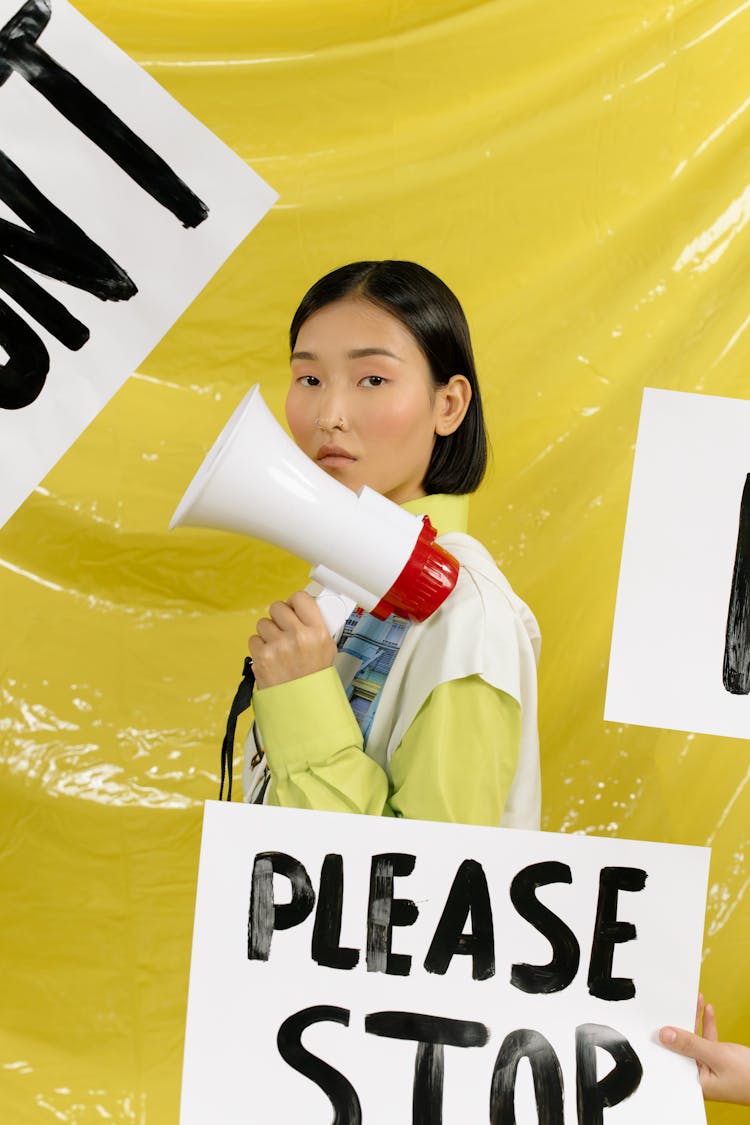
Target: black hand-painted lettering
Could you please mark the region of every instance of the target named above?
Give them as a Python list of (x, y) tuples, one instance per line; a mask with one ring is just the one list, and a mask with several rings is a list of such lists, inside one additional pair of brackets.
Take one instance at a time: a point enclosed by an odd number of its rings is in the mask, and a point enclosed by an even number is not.
[(49, 355), (43, 342), (23, 319), (0, 299), (0, 344), (9, 357), (6, 363), (0, 365), (0, 407), (7, 409), (20, 409), (26, 407), (36, 399), (44, 386), (50, 365)]
[[(307, 871), (299, 861), (284, 853), (270, 851), (256, 854), (253, 866), (248, 921), (248, 959), (265, 961), (269, 958), (271, 941), (274, 930), (284, 930), (300, 924), (311, 914), (315, 903), (315, 894)], [(287, 903), (275, 904), (273, 878), (275, 874), (286, 877), (291, 885), (291, 900)]]
[(378, 1036), (417, 1042), (412, 1104), (412, 1125), (442, 1125), (444, 1063), (444, 1046), (452, 1046), (465, 1048), (486, 1046), (489, 1036), (488, 1028), (480, 1023), (401, 1011), (388, 1011), (369, 1014), (365, 1019), (365, 1032)]
[(37, 41), (50, 20), (51, 8), (49, 0), (28, 0), (0, 31), (0, 86), (15, 71), (53, 105), (57, 111), (104, 152), (140, 187), (188, 228), (196, 227), (207, 218), (208, 208), (158, 155), (94, 94), (44, 50)]
[[(87, 292), (104, 301), (128, 301), (139, 291), (126, 272), (58, 208), (41, 193), (15, 163), (4, 153), (0, 151), (0, 197), (26, 226), (22, 226), (0, 219), (0, 254), (45, 275)], [(23, 296), (13, 293), (14, 298), (67, 346), (74, 350), (86, 342), (88, 334), (82, 325), (81, 338), (68, 340), (23, 300)]]
[[(480, 864), (474, 860), (464, 860), (458, 869), (424, 963), (425, 970), (432, 973), (444, 974), (455, 954), (472, 956), (472, 975), (474, 980), (484, 980), (493, 976), (495, 971), (493, 918), (490, 898), (485, 875)], [(471, 933), (463, 934), (463, 926), (471, 913)]]
[(329, 1099), (334, 1111), (332, 1125), (361, 1125), (362, 1115), (360, 1102), (354, 1087), (340, 1072), (301, 1045), (301, 1035), (311, 1025), (325, 1021), (332, 1022), (348, 1027), (350, 1014), (347, 1009), (332, 1006), (320, 1005), (305, 1009), (287, 1018), (278, 1030), (277, 1044), (280, 1055), (288, 1065), (318, 1086)]
[(38, 272), (87, 292), (104, 301), (130, 300), (137, 292), (137, 288), (126, 272), (73, 222), (44, 196), (6, 155), (0, 151), (0, 197), (26, 225), (25, 228), (0, 218), (0, 286), (39, 323), (71, 350), (78, 350), (89, 338), (89, 330), (26, 274), (6, 259), (26, 265)]
[(493, 1071), (490, 1094), (490, 1125), (516, 1125), (515, 1102), (515, 1092), (518, 1066), (522, 1059), (527, 1058), (530, 1064), (533, 1080), (537, 1113), (537, 1125), (563, 1125), (563, 1075), (557, 1055), (545, 1037), (535, 1030), (519, 1029), (508, 1034), (501, 1045)]
[(398, 853), (385, 853), (372, 857), (369, 894), (366, 957), (368, 972), (381, 972), (392, 975), (408, 976), (411, 965), (411, 955), (392, 953), (392, 928), (396, 926), (412, 926), (418, 917), (418, 909), (411, 899), (394, 899), (394, 878), (411, 875), (417, 858), (413, 855)]
[[(138, 290), (122, 268), (41, 193), (7, 155), (0, 151), (0, 198), (26, 224), (25, 228), (0, 218), (0, 287), (34, 319), (70, 350), (79, 350), (89, 339), (89, 329), (15, 263), (21, 263), (40, 273), (90, 293), (102, 300), (129, 300)], [(34, 401), (43, 387), (49, 368), (49, 356), (41, 340), (34, 342), (27, 331), (24, 361), (18, 360), (26, 373), (20, 381), (11, 364), (0, 375), (0, 408), (19, 409)], [(30, 366), (33, 357), (36, 366)]]
[(550, 994), (566, 989), (575, 977), (580, 963), (580, 948), (574, 933), (563, 921), (536, 898), (536, 889), (554, 883), (572, 883), (571, 868), (567, 865), (554, 860), (531, 865), (525, 868), (514, 877), (510, 890), (511, 900), (517, 912), (551, 943), (553, 957), (547, 965), (537, 966), (524, 963), (514, 964), (511, 971), (511, 984), (518, 989), (530, 994)]
[(738, 533), (726, 628), (726, 634), (723, 667), (723, 683), (726, 691), (736, 695), (746, 695), (750, 693), (750, 473), (746, 477), (741, 500)]
[[(603, 1110), (617, 1105), (632, 1095), (639, 1086), (643, 1073), (643, 1068), (637, 1055), (630, 1044), (620, 1033), (605, 1025), (585, 1024), (576, 1028), (576, 1060), (578, 1125), (603, 1125)], [(596, 1047), (606, 1050), (613, 1058), (615, 1066), (597, 1083)]]
[(325, 856), (321, 871), (317, 906), (312, 939), (312, 958), (320, 965), (349, 971), (357, 965), (360, 955), (358, 950), (340, 946), (340, 939), (343, 903), (343, 857), (339, 854), (332, 853)]
[(612, 978), (612, 969), (615, 944), (627, 942), (636, 938), (636, 928), (631, 922), (617, 921), (618, 894), (620, 890), (635, 892), (643, 890), (647, 877), (646, 872), (640, 869), (625, 867), (604, 867), (600, 873), (599, 893), (588, 977), (588, 990), (591, 995), (607, 1001), (631, 1000), (636, 994), (635, 984), (631, 978)]

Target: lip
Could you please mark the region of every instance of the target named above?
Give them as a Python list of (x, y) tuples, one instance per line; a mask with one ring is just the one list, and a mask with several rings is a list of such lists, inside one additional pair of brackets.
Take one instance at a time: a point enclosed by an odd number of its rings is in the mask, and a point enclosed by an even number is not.
[(316, 460), (319, 464), (331, 467), (341, 466), (350, 464), (356, 461), (356, 457), (346, 450), (341, 447), (330, 445), (322, 445), (316, 455)]

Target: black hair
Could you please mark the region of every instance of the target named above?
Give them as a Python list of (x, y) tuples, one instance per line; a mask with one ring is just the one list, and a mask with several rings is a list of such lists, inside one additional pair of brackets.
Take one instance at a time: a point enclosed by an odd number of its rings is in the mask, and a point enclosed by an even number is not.
[(471, 386), (471, 399), (466, 415), (454, 434), (436, 436), (429, 464), (422, 486), (428, 494), (443, 493), (463, 494), (473, 492), (482, 481), (486, 469), (488, 444), (469, 329), (464, 312), (456, 296), (435, 274), (414, 262), (393, 260), (355, 262), (338, 268), (318, 280), (306, 293), (295, 313), (290, 326), (290, 348), (293, 353), (300, 329), (307, 319), (320, 309), (343, 298), (360, 296), (394, 316), (410, 333), (427, 359), (435, 386), (445, 386), (454, 374), (463, 374)]

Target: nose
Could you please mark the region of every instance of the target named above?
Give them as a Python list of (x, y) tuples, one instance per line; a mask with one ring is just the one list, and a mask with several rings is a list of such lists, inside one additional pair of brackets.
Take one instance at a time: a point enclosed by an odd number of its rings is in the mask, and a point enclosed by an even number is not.
[(330, 390), (319, 400), (319, 412), (314, 421), (315, 426), (323, 432), (332, 432), (336, 430), (344, 431), (347, 429), (346, 408), (343, 394), (336, 390)]

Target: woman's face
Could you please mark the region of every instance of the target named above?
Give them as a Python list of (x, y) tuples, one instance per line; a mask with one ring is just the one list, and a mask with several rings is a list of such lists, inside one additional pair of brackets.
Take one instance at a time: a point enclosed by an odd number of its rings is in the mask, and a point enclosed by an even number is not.
[(310, 316), (301, 327), (291, 359), (292, 381), (286, 402), (287, 419), (296, 444), (326, 472), (354, 491), (366, 485), (397, 503), (425, 495), (423, 487), (436, 433), (450, 433), (456, 426), (446, 419), (451, 412), (445, 401), (451, 397), (447, 388), (433, 386), (429, 365), (412, 335), (395, 317), (364, 299), (352, 297), (333, 302)]

